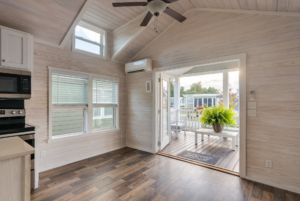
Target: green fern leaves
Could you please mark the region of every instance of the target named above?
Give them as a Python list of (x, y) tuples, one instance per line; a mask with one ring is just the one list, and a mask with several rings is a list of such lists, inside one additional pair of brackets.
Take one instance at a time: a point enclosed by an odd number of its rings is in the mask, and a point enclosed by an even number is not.
[(218, 125), (219, 124), (223, 125), (224, 126), (232, 126), (236, 127), (236, 121), (234, 118), (236, 115), (236, 113), (233, 108), (227, 109), (226, 110), (225, 106), (217, 106), (215, 107), (209, 107), (204, 109), (203, 112), (201, 119), (200, 117), (200, 121), (205, 127), (208, 126), (212, 126), (212, 124)]

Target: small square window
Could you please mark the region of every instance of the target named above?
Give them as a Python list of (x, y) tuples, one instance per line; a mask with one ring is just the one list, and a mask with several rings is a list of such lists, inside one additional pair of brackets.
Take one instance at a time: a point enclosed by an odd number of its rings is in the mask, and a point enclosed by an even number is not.
[(104, 57), (104, 51), (105, 41), (104, 43), (105, 36), (105, 32), (100, 30), (85, 23), (81, 22), (76, 26), (74, 35), (73, 46), (73, 51), (85, 52), (91, 55), (99, 56)]

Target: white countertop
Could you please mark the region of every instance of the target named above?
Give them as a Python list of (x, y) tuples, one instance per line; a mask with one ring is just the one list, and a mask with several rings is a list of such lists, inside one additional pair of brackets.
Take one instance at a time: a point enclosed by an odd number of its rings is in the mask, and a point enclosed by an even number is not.
[(35, 153), (35, 149), (20, 138), (18, 137), (10, 137), (8, 138), (4, 138), (0, 139), (0, 161), (12, 158), (20, 157), (25, 155), (29, 155), (30, 154)]

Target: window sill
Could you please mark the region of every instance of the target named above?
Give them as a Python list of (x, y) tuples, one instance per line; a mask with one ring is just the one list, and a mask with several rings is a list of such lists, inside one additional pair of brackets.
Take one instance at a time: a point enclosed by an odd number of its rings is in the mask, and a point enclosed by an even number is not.
[(60, 141), (71, 139), (78, 138), (86, 137), (95, 135), (100, 134), (104, 132), (111, 131), (118, 131), (121, 129), (119, 128), (114, 128), (110, 129), (107, 129), (103, 130), (93, 131), (89, 133), (80, 133), (67, 135), (59, 137), (55, 137), (51, 139), (48, 139), (47, 142), (50, 143)]

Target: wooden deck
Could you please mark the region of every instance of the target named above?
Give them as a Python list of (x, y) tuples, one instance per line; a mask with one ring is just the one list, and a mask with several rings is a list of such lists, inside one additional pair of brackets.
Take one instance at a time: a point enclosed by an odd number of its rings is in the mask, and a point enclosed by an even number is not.
[(183, 132), (179, 132), (177, 140), (175, 132), (172, 135), (172, 140), (169, 145), (168, 145), (161, 151), (164, 153), (171, 154), (175, 156), (182, 152), (186, 150), (199, 153), (216, 156), (220, 157), (219, 161), (214, 165), (219, 167), (228, 169), (239, 173), (239, 150), (237, 147), (236, 151), (232, 151), (231, 147), (232, 145), (231, 139), (224, 140), (222, 137), (210, 136), (209, 138), (206, 134), (204, 137), (204, 141), (201, 141), (201, 137), (198, 135), (198, 145), (195, 145), (195, 137), (193, 132), (186, 132), (186, 137)]

